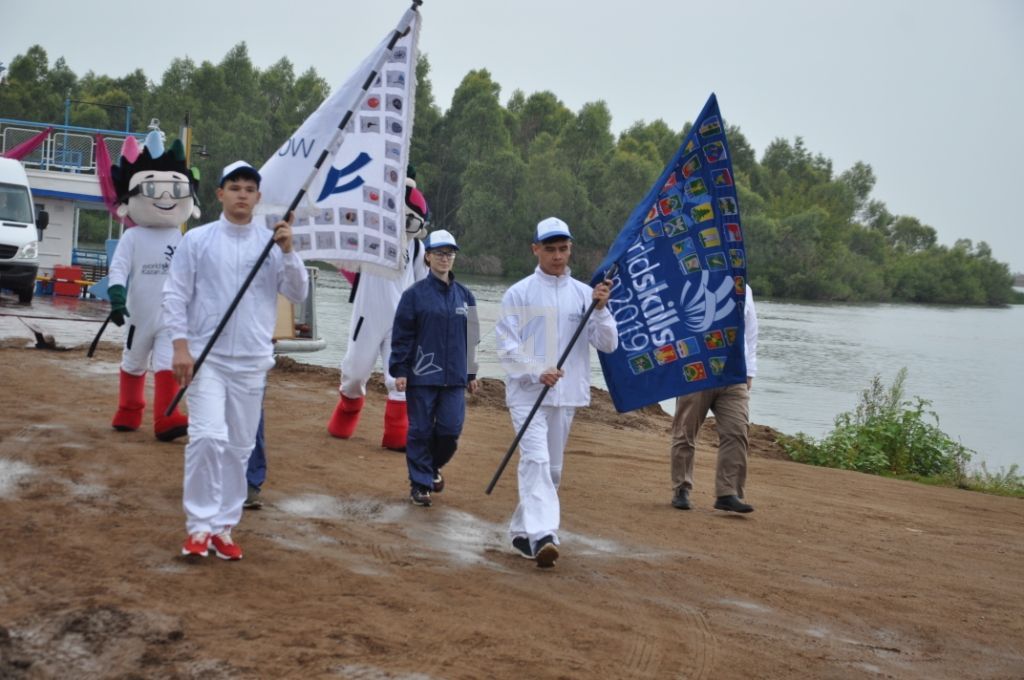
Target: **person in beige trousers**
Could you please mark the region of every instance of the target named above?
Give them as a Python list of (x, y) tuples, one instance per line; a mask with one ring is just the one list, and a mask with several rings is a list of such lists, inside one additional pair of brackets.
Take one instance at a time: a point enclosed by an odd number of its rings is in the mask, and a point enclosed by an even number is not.
[(734, 384), (677, 397), (672, 431), (671, 470), (674, 492), (672, 507), (683, 510), (691, 509), (689, 493), (693, 486), (693, 470), (697, 435), (710, 409), (716, 417), (719, 440), (715, 484), (715, 509), (731, 512), (748, 513), (755, 509), (743, 501), (748, 456), (749, 394), (757, 367), (757, 348), (758, 326), (752, 292), (748, 284), (745, 293), (744, 316), (744, 345), (747, 373), (746, 383)]

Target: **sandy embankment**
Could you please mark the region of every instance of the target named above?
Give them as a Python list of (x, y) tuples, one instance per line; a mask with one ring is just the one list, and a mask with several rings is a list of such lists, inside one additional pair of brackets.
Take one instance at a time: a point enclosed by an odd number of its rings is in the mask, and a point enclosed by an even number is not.
[(184, 532), (180, 504), (182, 443), (160, 444), (146, 431), (118, 434), (108, 427), (116, 399), (118, 350), (109, 344), (90, 362), (80, 347), (73, 352), (32, 351), (9, 341), (0, 348), (3, 373), (0, 398), (0, 678), (96, 677), (603, 678), (1024, 678), (1024, 504), (1017, 500), (809, 467), (781, 460), (766, 429), (756, 427), (747, 495), (758, 511), (743, 517), (712, 512), (713, 453), (706, 443), (698, 458), (694, 511), (680, 512), (669, 507), (667, 417), (650, 414), (616, 415), (605, 397), (578, 417), (568, 449), (563, 491), (563, 558), (554, 570), (540, 571), (507, 550), (503, 530), (516, 498), (513, 466), (490, 497), (482, 493), (512, 435), (499, 384), (490, 380), (470, 405), (461, 449), (448, 470), (448, 487), (430, 510), (407, 503), (404, 457), (378, 448), (384, 398), (380, 388), (370, 394), (357, 437), (346, 442), (331, 439), (323, 427), (336, 399), (337, 371), (296, 365), (272, 372), (267, 400), (270, 471), (264, 511), (247, 513), (235, 535), (247, 552), (240, 564), (211, 559), (192, 566), (175, 556)]

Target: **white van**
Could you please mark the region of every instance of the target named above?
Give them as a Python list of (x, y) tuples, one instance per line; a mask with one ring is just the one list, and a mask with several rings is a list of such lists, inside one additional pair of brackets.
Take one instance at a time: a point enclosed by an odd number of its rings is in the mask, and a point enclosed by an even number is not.
[(50, 222), (47, 211), (40, 211), (38, 217), (34, 218), (34, 205), (26, 174), (20, 161), (0, 157), (0, 288), (10, 289), (17, 294), (22, 305), (30, 303), (34, 293), (39, 264), (38, 256), (41, 233)]

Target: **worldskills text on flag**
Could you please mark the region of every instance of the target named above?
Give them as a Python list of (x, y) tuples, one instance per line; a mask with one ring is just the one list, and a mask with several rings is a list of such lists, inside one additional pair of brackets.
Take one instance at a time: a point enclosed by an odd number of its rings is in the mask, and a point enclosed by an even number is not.
[(716, 97), (712, 94), (682, 145), (650, 191), (632, 213), (594, 277), (595, 285), (614, 262), (618, 265), (609, 304), (619, 331), (619, 347), (614, 353), (600, 355), (604, 376), (617, 411), (624, 412), (679, 395), (746, 381), (743, 316), (746, 276), (746, 258), (736, 190), (727, 141)]
[[(415, 70), (420, 19), (419, 12), (409, 9), (396, 29), (404, 35), (389, 49), (392, 31), (331, 96), (320, 106), (260, 169), (262, 198), (258, 210), (265, 215), (268, 227), (278, 220), (314, 169), (314, 164), (334, 136), (347, 111), (352, 111), (339, 147), (327, 150), (329, 155), (308, 188), (304, 202), (299, 204), (293, 229), (295, 250), (306, 260), (314, 259), (334, 262), (350, 270), (371, 269), (382, 275), (398, 276), (404, 265), (405, 229), (404, 194), (415, 97)], [(378, 73), (369, 87), (363, 90), (373, 73)]]

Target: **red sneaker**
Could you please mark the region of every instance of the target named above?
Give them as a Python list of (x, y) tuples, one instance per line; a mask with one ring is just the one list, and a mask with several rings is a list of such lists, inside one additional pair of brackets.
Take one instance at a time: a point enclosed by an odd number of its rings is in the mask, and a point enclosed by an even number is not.
[(229, 533), (224, 533), (212, 536), (211, 545), (216, 556), (222, 559), (235, 561), (242, 559), (243, 555), (242, 550), (239, 545), (233, 542)]
[(183, 556), (202, 557), (206, 557), (208, 553), (210, 544), (210, 534), (201, 532), (189, 536), (184, 543), (181, 551)]

